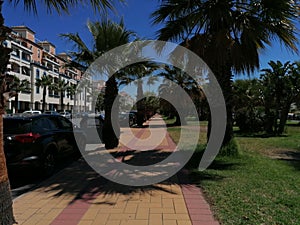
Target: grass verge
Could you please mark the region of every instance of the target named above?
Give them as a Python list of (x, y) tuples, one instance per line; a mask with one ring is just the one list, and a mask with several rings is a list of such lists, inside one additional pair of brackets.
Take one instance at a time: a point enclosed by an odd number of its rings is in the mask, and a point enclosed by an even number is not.
[[(294, 158), (286, 159), (275, 159), (269, 156), (275, 154), (277, 150), (300, 153), (300, 127), (292, 126), (287, 126), (286, 135), (282, 137), (272, 137), (268, 138), (252, 137), (236, 137), (236, 140), (240, 147), (240, 153), (238, 157), (234, 157), (218, 156), (212, 165), (206, 170), (202, 172), (191, 169), (196, 168), (204, 148), (203, 139), (200, 139), (199, 145), (193, 157), (190, 161), (187, 166), (191, 171), (191, 181), (196, 184), (202, 187), (218, 219), (224, 224), (280, 224), (284, 225), (289, 224), (300, 224), (300, 161)], [(174, 128), (169, 128), (168, 130), (172, 138), (176, 141), (178, 129)]]

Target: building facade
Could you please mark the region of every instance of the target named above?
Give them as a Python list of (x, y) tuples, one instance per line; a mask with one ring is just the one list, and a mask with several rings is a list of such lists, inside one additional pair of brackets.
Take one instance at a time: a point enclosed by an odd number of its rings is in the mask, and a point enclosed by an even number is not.
[(6, 46), (12, 49), (8, 67), (8, 73), (17, 77), (21, 80), (27, 80), (30, 85), (27, 91), (21, 91), (18, 95), (18, 101), (16, 101), (16, 97), (9, 99), (8, 111), (12, 113), (17, 112), (21, 112), (27, 110), (42, 110), (43, 96), (43, 86), (37, 86), (35, 81), (45, 76), (52, 78), (52, 87), (55, 86), (55, 89), (46, 87), (45, 110), (52, 110), (59, 111), (72, 110), (75, 104), (79, 111), (91, 111), (91, 104), (88, 99), (90, 98), (81, 94), (77, 96), (74, 95), (77, 86), (83, 75), (84, 71), (69, 66), (70, 57), (65, 53), (56, 54), (56, 50), (55, 45), (48, 41), (37, 41), (35, 37), (35, 32), (25, 26), (16, 26), (11, 27), (12, 31), (5, 43)]

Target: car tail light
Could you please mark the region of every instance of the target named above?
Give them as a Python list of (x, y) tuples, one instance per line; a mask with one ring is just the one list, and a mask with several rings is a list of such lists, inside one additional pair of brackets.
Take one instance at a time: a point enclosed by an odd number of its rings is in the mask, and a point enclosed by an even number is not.
[(38, 134), (28, 133), (27, 134), (23, 134), (15, 135), (13, 138), (13, 140), (23, 143), (32, 143), (36, 141), (36, 139), (40, 137), (42, 135)]

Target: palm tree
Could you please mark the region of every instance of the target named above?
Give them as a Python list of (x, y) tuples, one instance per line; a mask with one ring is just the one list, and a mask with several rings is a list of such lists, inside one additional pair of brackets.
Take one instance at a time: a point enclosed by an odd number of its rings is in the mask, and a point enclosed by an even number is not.
[[(166, 65), (163, 72), (159, 73), (159, 77), (160, 76), (164, 77), (163, 84), (161, 84), (159, 88), (160, 96), (163, 97), (166, 95), (169, 97), (173, 95), (175, 98), (176, 89), (179, 87), (183, 89), (192, 99), (193, 95), (193, 94), (197, 93), (199, 97), (200, 96), (200, 92), (195, 90), (199, 90), (196, 82), (189, 76), (184, 72), (177, 68), (172, 66)], [(174, 125), (185, 125), (187, 121), (181, 119), (177, 111), (175, 110), (176, 121), (175, 121)], [(182, 101), (177, 103), (181, 106), (180, 107), (182, 112), (184, 111), (183, 109), (189, 107), (184, 103), (186, 102)]]
[[(93, 45), (92, 50), (87, 46), (79, 35), (78, 33), (74, 34), (62, 34), (61, 36), (74, 43), (77, 51), (70, 53), (74, 60), (82, 65), (87, 67), (99, 57), (110, 50), (116, 47), (129, 43), (131, 37), (133, 33), (125, 28), (123, 20), (118, 23), (113, 22), (103, 17), (101, 21), (97, 22), (88, 22), (87, 25), (88, 28), (93, 37)], [(107, 149), (111, 149), (117, 147), (119, 142), (119, 131), (115, 134), (112, 124), (112, 119), (114, 122), (118, 121), (118, 110), (112, 110), (113, 103), (118, 96), (118, 88), (116, 78), (118, 76), (123, 72), (119, 72), (108, 78), (106, 82), (104, 103), (105, 105), (105, 119), (103, 129), (103, 140)], [(118, 126), (117, 122), (115, 126)]]
[(68, 82), (61, 78), (59, 78), (57, 82), (53, 83), (53, 86), (52, 84), (51, 89), (59, 93), (60, 97), (60, 110), (64, 110), (64, 99), (66, 91), (69, 89), (69, 82)]
[[(266, 122), (266, 129), (267, 133), (272, 134), (280, 135), (283, 133), (286, 122), (290, 108), (291, 104), (296, 101), (299, 96), (300, 92), (300, 68), (298, 64), (289, 62), (283, 63), (279, 61), (275, 62), (271, 61), (268, 63), (271, 68), (264, 69), (262, 70), (263, 74), (261, 75), (262, 81), (262, 86), (263, 98), (265, 106)], [(278, 122), (278, 118), (279, 120), (279, 125)]]
[(124, 68), (124, 72), (120, 78), (119, 77), (120, 81), (119, 85), (127, 84), (131, 84), (129, 83), (133, 82), (136, 84), (137, 88), (137, 98), (138, 100), (136, 104), (137, 108), (137, 122), (138, 126), (142, 126), (143, 123), (146, 117), (145, 112), (143, 84), (143, 82), (142, 78), (143, 78), (152, 74), (152, 72), (159, 68), (159, 64), (152, 62), (139, 62), (141, 63), (136, 63)]
[(53, 89), (52, 88), (53, 83), (53, 78), (51, 76), (43, 75), (42, 78), (37, 78), (36, 81), (35, 85), (38, 87), (39, 87), (43, 88), (42, 103), (42, 112), (44, 112), (45, 111), (46, 101), (47, 88)]
[(290, 50), (297, 51), (295, 43), (297, 40), (295, 34), (295, 20), (297, 17), (299, 1), (281, 0), (277, 0), (276, 2), (244, 0), (201, 0), (192, 2), (189, 0), (168, 0), (162, 2), (158, 9), (152, 14), (153, 24), (164, 23), (164, 27), (158, 31), (158, 39), (165, 41), (172, 41), (179, 42), (193, 51), (204, 60), (211, 69), (218, 81), (222, 89), (226, 103), (227, 117), (227, 123), (223, 146), (227, 145), (233, 138), (232, 113), (232, 84), (233, 72), (237, 74), (245, 72), (249, 73), (255, 71), (259, 66), (259, 51), (269, 45), (273, 39), (277, 39)]
[(9, 88), (13, 91), (15, 91), (15, 113), (18, 113), (19, 98), (19, 93), (22, 92), (30, 93), (31, 92), (31, 88), (29, 87), (30, 83), (29, 80), (26, 79), (20, 80), (18, 77), (14, 76), (14, 81), (13, 79), (12, 87)]
[(73, 104), (75, 107), (76, 103), (76, 99), (75, 95), (76, 91), (76, 86), (78, 86), (74, 84), (70, 84), (67, 88), (67, 96), (74, 100), (74, 104)]
[[(0, 76), (0, 80), (2, 85), (0, 93), (0, 103), (1, 101), (0, 109), (0, 194), (0, 223), (5, 225), (9, 225), (15, 222), (13, 214), (12, 205), (9, 182), (6, 167), (6, 162), (4, 153), (3, 148), (3, 120), (2, 115), (5, 111), (4, 110), (5, 105), (4, 104), (5, 100), (2, 96), (9, 96), (9, 90), (5, 88), (5, 81), (6, 75), (4, 75), (6, 70), (9, 59), (9, 54), (11, 50), (3, 46), (3, 42), (5, 41), (10, 30), (4, 26), (4, 19), (2, 13), (2, 8), (3, 0), (0, 0)], [(80, 4), (88, 2), (92, 5), (95, 10), (101, 11), (105, 11), (108, 9), (113, 9), (113, 0), (63, 0), (65, 1), (57, 0), (46, 0), (42, 2), (47, 6), (47, 8), (50, 13), (54, 10), (58, 12), (58, 13), (67, 12), (70, 7)], [(31, 10), (35, 13), (37, 13), (36, 0), (24, 0), (23, 2), (25, 10)], [(20, 0), (8, 0), (16, 5), (20, 3)], [(5, 91), (8, 94), (4, 94)]]

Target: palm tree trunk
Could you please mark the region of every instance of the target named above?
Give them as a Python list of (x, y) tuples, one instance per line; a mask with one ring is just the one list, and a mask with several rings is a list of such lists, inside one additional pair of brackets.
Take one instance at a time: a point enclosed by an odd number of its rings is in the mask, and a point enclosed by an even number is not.
[[(222, 144), (222, 147), (225, 147), (229, 145), (233, 139), (234, 135), (233, 130), (233, 118), (232, 120), (233, 104), (232, 102), (233, 98), (232, 75), (231, 70), (231, 66), (229, 65), (220, 65), (212, 64), (210, 65), (209, 65), (213, 72), (222, 90), (226, 105), (226, 112), (227, 120), (225, 134)], [(208, 129), (207, 136), (209, 139), (212, 124), (211, 121), (211, 117), (209, 114), (208, 125)]]
[(45, 110), (46, 98), (46, 87), (44, 87), (43, 90), (43, 97), (42, 108), (42, 112), (46, 111)]
[(13, 216), (12, 200), (10, 188), (10, 185), (7, 172), (6, 161), (3, 146), (3, 117), (1, 113), (0, 116), (0, 224), (3, 225), (10, 225), (15, 223), (14, 214)]
[[(3, 99), (3, 95), (5, 91), (5, 82), (1, 82), (1, 89), (0, 98), (1, 102), (0, 113), (0, 225), (10, 225), (15, 223), (14, 214), (13, 216), (12, 200), (9, 181), (8, 176), (6, 164), (6, 160), (4, 152), (3, 139), (3, 115), (5, 111), (4, 104), (5, 99)], [(9, 28), (4, 26), (4, 19), (2, 13), (2, 5), (4, 1), (0, 0), (0, 69), (1, 79), (5, 79), (3, 74), (6, 70), (9, 59), (9, 54), (11, 50), (3, 46), (2, 44), (6, 39)]]
[(278, 134), (280, 135), (284, 132), (284, 128), (288, 117), (288, 114), (290, 107), (291, 104), (288, 101), (283, 108), (281, 112), (279, 125), (278, 130)]
[(19, 97), (18, 92), (15, 97), (15, 113), (18, 113), (18, 108), (19, 102), (18, 95)]
[(63, 95), (63, 91), (61, 91), (60, 96), (60, 105), (61, 103), (60, 107), (61, 111), (64, 111), (64, 104), (63, 100), (64, 96)]
[(141, 127), (143, 125), (144, 121), (144, 109), (143, 90), (142, 81), (140, 78), (137, 82), (137, 99), (140, 99), (137, 102), (137, 125)]
[(119, 122), (118, 113), (119, 115), (118, 108), (118, 104), (115, 103), (114, 108), (113, 107), (114, 101), (118, 102), (118, 99), (116, 99), (118, 96), (118, 90), (117, 83), (114, 76), (111, 76), (106, 83), (105, 94), (105, 118), (103, 128), (103, 141), (105, 144), (105, 148), (108, 149), (112, 149), (118, 146), (119, 142), (120, 129)]

